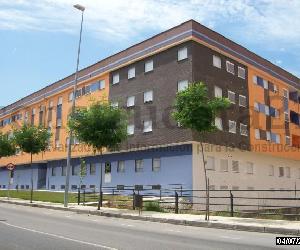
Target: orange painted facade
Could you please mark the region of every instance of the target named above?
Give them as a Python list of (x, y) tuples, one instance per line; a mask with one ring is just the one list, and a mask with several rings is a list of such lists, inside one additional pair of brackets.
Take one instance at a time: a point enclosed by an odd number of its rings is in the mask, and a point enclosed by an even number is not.
[[(276, 78), (271, 76), (265, 72), (258, 70), (251, 66), (248, 66), (248, 82), (249, 98), (250, 120), (250, 143), (252, 147), (252, 151), (260, 153), (264, 153), (275, 156), (295, 160), (300, 160), (300, 149), (291, 145), (295, 144), (295, 136), (300, 136), (300, 127), (297, 125), (289, 122), (289, 127), (291, 143), (290, 145), (286, 145), (286, 133), (285, 122), (284, 107), (283, 103), (284, 99), (284, 89), (290, 91), (296, 91), (296, 89)], [(255, 76), (259, 76), (277, 86), (278, 91), (275, 93), (269, 90), (268, 91), (270, 102), (270, 106), (277, 109), (279, 112), (279, 117), (270, 117), (271, 121), (271, 127), (270, 131), (279, 135), (280, 137), (280, 143), (276, 143), (261, 139), (256, 139), (255, 134), (255, 129), (268, 130), (266, 126), (267, 122), (267, 116), (263, 113), (254, 110), (254, 102), (266, 104), (264, 95), (265, 89), (262, 87), (254, 83), (253, 78)], [(288, 100), (288, 109), (300, 113), (300, 104), (290, 100)]]
[[(34, 125), (39, 125), (39, 111), (41, 106), (45, 107), (42, 124), (46, 127), (49, 127), (48, 117), (50, 102), (53, 106), (52, 112), (51, 131), (52, 134), (51, 143), (49, 150), (43, 153), (33, 156), (33, 162), (40, 162), (66, 158), (67, 152), (67, 146), (66, 142), (68, 137), (67, 122), (67, 117), (70, 112), (72, 103), (69, 99), (69, 95), (73, 90), (72, 88), (68, 88), (45, 99), (29, 106), (14, 113), (8, 115), (3, 119), (10, 117), (15, 114), (22, 114), (22, 119), (5, 126), (0, 129), (1, 132), (8, 133), (24, 123), (25, 116), (25, 112), (28, 112), (28, 123), (32, 122), (31, 121), (32, 110), (35, 109), (34, 121)], [(76, 99), (76, 107), (84, 106), (88, 106), (95, 101), (107, 101), (109, 94), (109, 72), (100, 76), (97, 76), (81, 82), (78, 85), (78, 89), (95, 82), (102, 80), (106, 83), (104, 89), (101, 89), (86, 95), (83, 95)], [(30, 155), (23, 153), (11, 157), (7, 157), (0, 159), (0, 167), (12, 162), (15, 164), (25, 164), (30, 162)], [(73, 145), (72, 152), (72, 157), (79, 157), (93, 154), (92, 149), (81, 144)], [(57, 105), (60, 98), (62, 98), (62, 117), (60, 130), (57, 128), (56, 119)], [(60, 147), (56, 147), (55, 138), (58, 132), (59, 134)]]

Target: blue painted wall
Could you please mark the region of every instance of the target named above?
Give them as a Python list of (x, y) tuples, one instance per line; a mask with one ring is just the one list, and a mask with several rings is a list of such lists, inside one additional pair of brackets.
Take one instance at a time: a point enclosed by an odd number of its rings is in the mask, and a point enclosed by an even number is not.
[[(87, 175), (83, 180), (82, 184), (89, 188), (92, 184), (98, 189), (100, 185), (100, 165), (102, 162), (103, 168), (103, 187), (108, 186), (125, 185), (129, 186), (138, 185), (155, 185), (159, 184), (165, 187), (170, 184), (182, 184), (184, 188), (192, 188), (192, 145), (182, 145), (180, 146), (169, 147), (147, 150), (122, 153), (113, 153), (108, 155), (89, 157), (84, 158), (87, 164), (92, 163), (96, 163), (96, 174), (91, 176), (87, 167)], [(52, 161), (47, 164), (33, 165), (34, 189), (37, 189), (42, 168), (47, 168), (47, 174), (45, 182), (45, 189), (62, 190), (65, 183), (65, 176), (62, 176), (62, 166), (66, 164), (66, 160), (61, 160), (57, 161)], [(17, 166), (14, 176), (14, 182), (11, 188), (15, 188), (17, 184), (20, 190), (21, 185), (30, 186), (30, 180), (31, 170), (30, 166)], [(111, 183), (104, 183), (104, 162), (111, 162)], [(7, 188), (8, 178), (8, 171), (5, 169), (0, 169), (0, 185), (5, 185)], [(161, 162), (161, 168), (159, 172), (152, 172), (152, 158), (160, 158)], [(144, 160), (144, 167), (143, 172), (135, 172), (135, 161), (140, 159)], [(70, 176), (70, 189), (74, 184), (79, 188), (80, 182), (80, 176)], [(120, 160), (125, 161), (125, 173), (117, 173), (117, 162)], [(80, 165), (80, 159), (72, 159), (72, 165)], [(52, 168), (56, 169), (56, 175), (52, 177)]]

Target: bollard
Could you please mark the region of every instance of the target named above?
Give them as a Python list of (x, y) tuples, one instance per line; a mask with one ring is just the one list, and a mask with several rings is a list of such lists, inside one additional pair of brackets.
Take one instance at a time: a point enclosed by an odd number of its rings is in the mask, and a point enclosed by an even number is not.
[(230, 216), (233, 217), (234, 217), (234, 210), (233, 207), (234, 209), (233, 199), (233, 195), (231, 189), (230, 191)]
[(83, 204), (84, 206), (86, 201), (85, 198), (85, 188), (83, 191)]
[(79, 206), (80, 204), (80, 188), (78, 188), (78, 196), (77, 197), (78, 201), (77, 202)]
[(175, 214), (178, 214), (179, 209), (178, 208), (178, 194), (176, 190), (175, 193)]
[(135, 210), (135, 192), (133, 190), (133, 196), (132, 194), (133, 198), (133, 210)]

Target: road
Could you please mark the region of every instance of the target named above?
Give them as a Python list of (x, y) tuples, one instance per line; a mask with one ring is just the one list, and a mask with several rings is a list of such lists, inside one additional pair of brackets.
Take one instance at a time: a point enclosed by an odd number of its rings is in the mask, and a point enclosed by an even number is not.
[(0, 250), (54, 250), (105, 249), (111, 250), (116, 249), (154, 249), (168, 249), (172, 250), (179, 249), (226, 249), (230, 250), (241, 249), (271, 249), (276, 248), (275, 243), (275, 235), (258, 233), (224, 230), (174, 225), (161, 223), (140, 221), (79, 214), (66, 211), (60, 211), (20, 206), (0, 203)]

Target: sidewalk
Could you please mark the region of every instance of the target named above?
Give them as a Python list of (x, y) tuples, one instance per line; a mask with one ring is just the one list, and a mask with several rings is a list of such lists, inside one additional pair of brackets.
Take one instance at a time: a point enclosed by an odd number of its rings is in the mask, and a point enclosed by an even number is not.
[(175, 224), (180, 225), (193, 226), (215, 228), (233, 230), (248, 231), (283, 234), (294, 235), (300, 235), (300, 221), (271, 220), (265, 219), (241, 218), (215, 216), (211, 216), (209, 222), (204, 221), (204, 215), (178, 214), (143, 211), (140, 216), (138, 211), (112, 208), (102, 208), (99, 212), (96, 207), (83, 206), (75, 204), (70, 204), (69, 208), (64, 208), (62, 204), (44, 202), (34, 201), (31, 205), (28, 200), (14, 199), (6, 200), (8, 199), (0, 196), (0, 203), (6, 203), (18, 205), (37, 207), (58, 210), (70, 211), (80, 213), (119, 218), (139, 220), (157, 222)]

